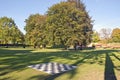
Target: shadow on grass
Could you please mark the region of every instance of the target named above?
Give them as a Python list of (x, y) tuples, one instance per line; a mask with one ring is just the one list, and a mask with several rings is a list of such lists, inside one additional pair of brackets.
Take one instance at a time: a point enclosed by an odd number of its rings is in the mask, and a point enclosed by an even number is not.
[[(91, 64), (98, 63), (100, 65), (104, 65), (104, 60), (100, 59), (103, 58), (105, 58), (102, 54), (114, 52), (117, 50), (94, 50), (94, 51), (92, 50), (88, 51), (90, 50), (83, 52), (85, 51), (68, 51), (62, 50), (64, 51), (48, 52), (30, 52), (33, 50), (14, 50), (0, 49), (0, 65), (8, 65), (6, 66), (0, 67), (0, 76), (6, 75), (11, 72), (17, 71), (21, 71), (27, 68), (28, 65), (35, 64), (43, 63), (48, 62), (52, 62), (59, 59), (59, 61), (58, 62), (66, 64), (75, 65), (77, 66), (86, 63)], [(51, 77), (51, 75), (46, 78), (46, 80), (53, 80), (63, 74), (64, 74), (63, 72), (62, 74), (52, 75)], [(70, 77), (70, 79), (74, 77), (77, 73), (76, 74), (77, 69), (74, 69), (74, 70), (67, 72), (71, 74)], [(28, 79), (30, 80), (34, 79), (36, 80), (40, 80), (40, 78), (42, 75), (37, 75), (39, 76), (30, 76), (32, 77)], [(47, 77), (45, 76), (43, 74), (43, 78), (44, 77)], [(74, 60), (74, 62), (70, 62), (73, 60)], [(64, 59), (66, 60), (61, 60)]]
[(114, 54), (112, 54), (114, 57), (120, 61), (120, 58)]
[[(96, 64), (103, 65), (104, 67), (105, 63), (105, 59), (104, 61), (105, 57), (104, 55), (103, 57), (103, 54), (107, 54), (105, 53), (110, 54), (113, 52), (116, 52), (116, 50), (95, 50), (97, 51), (92, 51), (84, 52), (76, 53), (78, 54), (82, 54), (79, 56), (82, 56), (82, 58), (78, 58), (77, 57), (76, 62), (75, 62), (71, 65), (81, 66), (79, 65), (86, 63), (91, 64), (98, 63)], [(69, 79), (72, 79), (77, 73), (77, 69), (75, 69), (73, 70), (68, 72), (66, 72), (70, 74)], [(52, 76), (45, 80), (53, 80), (60, 76), (64, 74), (63, 72), (62, 74), (54, 75)], [(71, 56), (67, 55), (69, 56), (65, 58), (69, 58)], [(75, 55), (75, 53), (72, 53), (72, 55)], [(71, 59), (72, 58), (70, 58), (70, 59)], [(102, 58), (103, 58), (103, 59), (102, 60)], [(91, 59), (92, 59), (92, 60), (91, 61)]]
[[(98, 50), (94, 51), (86, 52), (89, 54), (84, 57), (82, 58), (84, 59), (78, 60), (73, 64), (75, 65), (79, 65), (80, 67), (80, 65), (85, 63), (92, 64), (96, 63), (100, 65), (104, 65), (103, 66), (105, 65), (104, 61), (105, 62), (104, 58), (106, 57), (102, 55), (104, 54), (108, 53), (106, 54), (111, 54), (112, 52), (116, 52), (116, 50)], [(71, 71), (71, 76), (69, 77), (70, 79), (74, 77), (77, 72), (77, 69)], [(91, 59), (92, 59), (92, 60), (91, 61)], [(88, 61), (85, 61), (86, 60)]]
[(105, 70), (104, 77), (105, 75), (104, 80), (117, 80), (116, 76), (115, 75), (114, 69), (114, 65), (109, 55), (107, 54), (109, 53), (106, 53), (106, 57), (105, 66)]
[(64, 73), (54, 74), (56, 75), (51, 75), (45, 78), (45, 80), (53, 80), (63, 74), (67, 72), (62, 72)]
[[(115, 69), (119, 71), (120, 71), (120, 64), (117, 66), (115, 66)], [(120, 63), (120, 59), (118, 55), (117, 57), (115, 54), (111, 54), (118, 60), (119, 60)]]
[(37, 76), (33, 76), (26, 80), (45, 80), (45, 77), (48, 77), (44, 75), (35, 75)]

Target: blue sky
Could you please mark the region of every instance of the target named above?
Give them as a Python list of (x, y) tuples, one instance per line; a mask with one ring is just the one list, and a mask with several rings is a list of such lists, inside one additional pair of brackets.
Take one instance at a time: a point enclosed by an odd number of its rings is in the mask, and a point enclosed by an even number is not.
[[(21, 31), (25, 33), (24, 28), (25, 24), (24, 20), (28, 18), (30, 14), (34, 14), (38, 13), (41, 14), (45, 14), (49, 7), (53, 5), (54, 4), (59, 3), (61, 1), (66, 1), (64, 0), (0, 0), (0, 17), (1, 17), (5, 16), (13, 18), (15, 21), (15, 22)], [(120, 8), (119, 3), (120, 5), (120, 0), (83, 0), (84, 4), (85, 3), (87, 11), (89, 11), (89, 15), (91, 16), (94, 21), (95, 19), (94, 24), (94, 30), (100, 31), (99, 30), (102, 28), (110, 28), (112, 29), (120, 26)]]

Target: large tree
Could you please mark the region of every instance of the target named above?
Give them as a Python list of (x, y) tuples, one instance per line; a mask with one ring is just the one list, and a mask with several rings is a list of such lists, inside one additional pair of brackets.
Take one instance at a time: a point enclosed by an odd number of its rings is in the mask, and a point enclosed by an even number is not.
[(29, 44), (34, 46), (34, 47), (46, 44), (45, 36), (46, 38), (45, 29), (45, 24), (46, 16), (38, 14), (32, 14), (34, 15), (30, 15), (28, 19), (26, 19), (25, 23), (26, 21), (25, 31), (26, 29), (26, 42)]
[(76, 3), (77, 2), (72, 1), (74, 2), (63, 2), (56, 4), (49, 8), (48, 12), (47, 13), (47, 27), (46, 27), (49, 33), (48, 35), (49, 39), (49, 43), (50, 41), (53, 45), (56, 44), (58, 45), (61, 44), (65, 46), (73, 45), (77, 43), (80, 44), (78, 43), (85, 45), (89, 43), (90, 42), (91, 42), (92, 26), (92, 21), (88, 14), (88, 13), (85, 8), (84, 4), (81, 2), (77, 3), (78, 4), (80, 5), (76, 7)]
[(0, 26), (1, 36), (0, 34), (1, 42), (2, 44), (6, 44), (11, 43), (12, 44), (19, 43), (23, 43), (24, 37), (24, 36), (20, 30), (19, 30), (14, 21), (12, 18), (5, 17), (1, 17), (0, 20)]
[(120, 43), (120, 29), (118, 28), (114, 28), (116, 29), (113, 29), (111, 36), (113, 42)]

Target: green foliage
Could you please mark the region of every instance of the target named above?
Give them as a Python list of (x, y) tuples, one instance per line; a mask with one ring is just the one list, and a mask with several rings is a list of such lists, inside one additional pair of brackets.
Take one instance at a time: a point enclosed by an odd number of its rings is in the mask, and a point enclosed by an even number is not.
[(0, 39), (2, 44), (10, 43), (14, 44), (15, 43), (23, 43), (24, 39), (24, 35), (22, 33), (17, 27), (13, 19), (5, 17), (1, 17), (0, 20), (0, 34), (1, 32)]
[(35, 15), (30, 15), (28, 19), (26, 19), (25, 23), (26, 21), (25, 31), (26, 29), (26, 41), (28, 44), (36, 46), (37, 44), (40, 48), (40, 45), (46, 44), (47, 41), (45, 39), (46, 35), (45, 30), (45, 24), (46, 16), (45, 16), (38, 14), (33, 14)]
[(93, 32), (92, 38), (92, 42), (96, 42), (95, 43), (100, 41), (100, 37), (98, 33), (99, 32)]
[(114, 28), (116, 29), (113, 29), (111, 36), (113, 42), (120, 43), (120, 29), (118, 28)]
[(82, 2), (79, 4), (84, 7), (83, 8), (81, 7), (78, 8), (74, 2), (73, 3), (71, 2), (61, 2), (61, 3), (53, 5), (54, 6), (50, 7), (47, 13), (48, 17), (47, 15), (47, 25), (46, 30), (50, 33), (48, 34), (48, 38), (50, 42), (50, 43), (54, 45), (54, 44), (59, 45), (61, 44), (66, 46), (73, 45), (77, 42), (77, 43), (81, 43), (85, 45), (89, 43), (90, 42), (91, 42), (92, 26), (91, 22), (92, 23), (91, 19), (88, 14), (88, 11), (87, 13), (83, 4), (81, 5)]
[(31, 45), (37, 46), (46, 45), (46, 44), (55, 46), (56, 45), (61, 45), (66, 47), (67, 46), (74, 45), (76, 43), (84, 44), (85, 45), (91, 42), (92, 26), (91, 22), (92, 23), (91, 19), (88, 14), (88, 13), (85, 9), (85, 7), (83, 3), (81, 2), (79, 2), (79, 7), (77, 6), (76, 8), (76, 3), (74, 2), (63, 2), (56, 4), (49, 8), (49, 10), (47, 12), (47, 16), (38, 14), (30, 15), (28, 19), (25, 20), (26, 24), (25, 28), (26, 32), (26, 42)]
[(6, 27), (11, 27), (16, 25), (13, 19), (12, 18), (2, 17), (0, 19), (0, 26), (3, 27), (8, 26)]

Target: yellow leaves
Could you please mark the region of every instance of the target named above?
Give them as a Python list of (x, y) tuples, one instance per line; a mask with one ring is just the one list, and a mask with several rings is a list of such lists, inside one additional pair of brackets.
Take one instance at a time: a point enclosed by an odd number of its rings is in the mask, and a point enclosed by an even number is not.
[(111, 37), (112, 36), (113, 43), (114, 42), (120, 42), (120, 29), (118, 28), (114, 29), (113, 29), (112, 33)]

